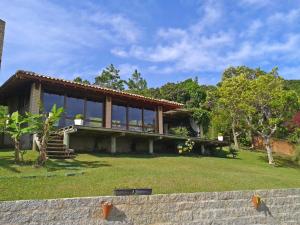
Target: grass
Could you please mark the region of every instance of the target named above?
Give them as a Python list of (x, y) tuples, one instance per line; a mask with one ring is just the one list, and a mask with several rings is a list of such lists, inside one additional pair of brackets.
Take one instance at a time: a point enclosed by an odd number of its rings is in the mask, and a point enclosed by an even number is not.
[(112, 195), (115, 188), (135, 188), (152, 187), (154, 193), (168, 193), (214, 191), (240, 190), (247, 189), (286, 188), (300, 187), (300, 167), (292, 162), (289, 158), (276, 157), (277, 167), (271, 166), (267, 164), (265, 153), (258, 152), (240, 151), (237, 159), (226, 158), (191, 156), (163, 155), (152, 156), (142, 155), (119, 155), (113, 156), (105, 154), (80, 154), (73, 160), (49, 160), (45, 168), (33, 168), (36, 153), (30, 151), (25, 155), (26, 163), (22, 165), (16, 165), (13, 161), (13, 151), (6, 151), (0, 151), (0, 200), (37, 199), (105, 195)]

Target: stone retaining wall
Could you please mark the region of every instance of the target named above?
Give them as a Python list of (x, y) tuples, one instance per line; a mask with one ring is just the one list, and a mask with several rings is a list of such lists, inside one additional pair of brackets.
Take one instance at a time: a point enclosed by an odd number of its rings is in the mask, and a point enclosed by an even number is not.
[[(14, 225), (22, 224), (39, 225), (45, 224), (50, 225), (59, 224), (68, 225), (79, 224), (94, 225), (99, 224), (118, 225), (133, 224), (142, 225), (146, 224), (167, 225), (192, 224), (194, 225), (209, 224), (220, 224), (224, 225), (228, 224), (268, 224), (277, 225), (279, 224), (300, 225), (300, 189), (279, 189), (277, 190), (239, 191), (227, 192), (216, 192), (143, 196), (109, 197), (95, 197), (63, 199), (14, 201), (0, 202), (0, 224), (5, 225), (9, 224)], [(108, 201), (113, 203), (113, 208), (107, 221), (102, 219), (101, 201)], [(257, 194), (261, 196), (263, 203), (257, 211), (252, 205), (251, 200), (252, 194)]]

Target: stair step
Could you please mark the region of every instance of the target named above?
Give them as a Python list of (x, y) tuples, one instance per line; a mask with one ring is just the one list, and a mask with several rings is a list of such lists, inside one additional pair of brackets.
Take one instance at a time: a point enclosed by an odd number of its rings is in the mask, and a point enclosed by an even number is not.
[(67, 152), (63, 151), (47, 151), (47, 154), (57, 153), (62, 154), (67, 154)]
[(66, 146), (64, 145), (60, 147), (58, 146), (47, 146), (47, 149), (66, 149)]
[(65, 144), (61, 143), (52, 143), (48, 142), (47, 147), (65, 147)]
[(54, 159), (68, 159), (75, 158), (75, 155), (68, 155), (70, 156), (62, 155), (50, 155), (47, 157)]

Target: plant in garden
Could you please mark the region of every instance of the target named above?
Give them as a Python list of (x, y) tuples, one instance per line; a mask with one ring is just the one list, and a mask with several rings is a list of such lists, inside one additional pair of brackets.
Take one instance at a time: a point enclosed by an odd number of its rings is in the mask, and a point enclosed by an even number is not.
[(8, 116), (8, 121), (6, 127), (5, 132), (9, 134), (11, 137), (14, 143), (15, 149), (15, 162), (18, 163), (23, 160), (23, 156), (26, 152), (23, 150), (21, 150), (20, 141), (22, 136), (26, 134), (32, 134), (38, 130), (38, 126), (37, 125), (34, 121), (38, 119), (39, 115), (34, 115), (27, 113), (24, 114), (26, 115), (22, 115), (17, 111), (16, 110), (9, 118)]
[(192, 151), (195, 144), (195, 142), (190, 139), (187, 139), (183, 145), (181, 144), (182, 145), (178, 145), (178, 151), (180, 154), (188, 152), (191, 152)]
[(40, 128), (39, 131), (40, 131), (41, 141), (41, 148), (40, 148), (38, 160), (37, 159), (38, 166), (43, 166), (47, 160), (47, 156), (46, 152), (48, 140), (49, 140), (50, 134), (52, 132), (56, 129), (55, 125), (59, 120), (64, 110), (62, 107), (58, 108), (57, 109), (56, 104), (54, 104), (49, 115), (45, 114), (43, 114), (39, 117), (40, 119), (38, 123)]
[(76, 116), (75, 114), (75, 119), (79, 119), (83, 120), (84, 118), (85, 117), (81, 114), (77, 114)]

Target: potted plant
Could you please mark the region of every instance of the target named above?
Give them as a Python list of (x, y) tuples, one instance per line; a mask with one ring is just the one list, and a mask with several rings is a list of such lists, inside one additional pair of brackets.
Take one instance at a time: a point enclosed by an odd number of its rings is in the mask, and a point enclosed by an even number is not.
[(224, 140), (223, 135), (222, 133), (218, 133), (218, 141), (223, 141)]
[(252, 198), (252, 202), (256, 210), (257, 208), (258, 210), (258, 206), (259, 207), (261, 203), (261, 199), (260, 196), (256, 195), (253, 195)]
[(82, 114), (78, 114), (75, 116), (74, 123), (76, 125), (83, 125), (83, 121), (84, 117)]
[(102, 209), (103, 220), (104, 219), (106, 220), (108, 218), (113, 205), (112, 204), (111, 202), (107, 202), (105, 201), (101, 203)]

